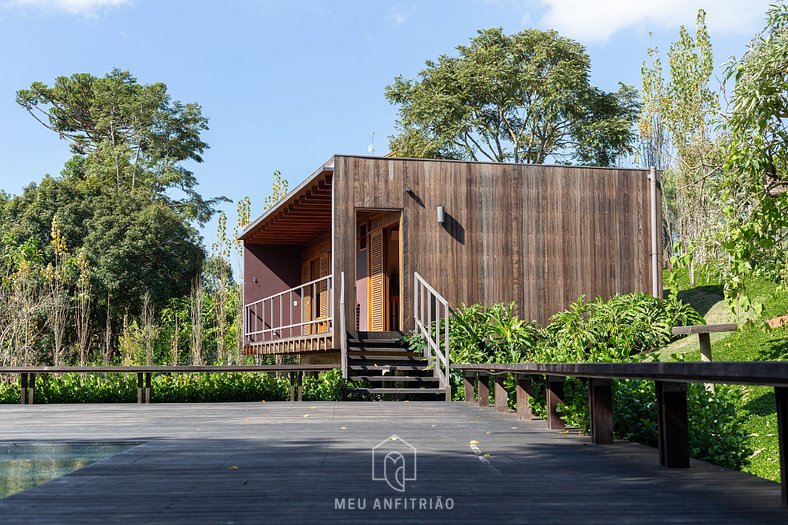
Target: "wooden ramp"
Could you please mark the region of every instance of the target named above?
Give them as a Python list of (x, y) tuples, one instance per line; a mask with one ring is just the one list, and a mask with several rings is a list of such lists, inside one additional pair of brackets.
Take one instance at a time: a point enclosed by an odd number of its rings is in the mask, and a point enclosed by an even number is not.
[[(145, 444), (0, 501), (0, 521), (5, 524), (88, 523), (307, 523), (311, 522), (598, 523), (788, 523), (788, 510), (780, 505), (780, 485), (696, 461), (690, 469), (660, 469), (656, 450), (633, 444), (593, 446), (587, 437), (547, 430), (543, 421), (521, 422), (509, 415), (463, 403), (430, 402), (286, 403), (288, 402), (221, 404), (82, 405), (0, 406), (0, 443), (39, 441), (139, 441)], [(406, 481), (403, 494), (391, 489), (385, 481), (371, 480), (372, 448), (390, 446), (392, 434), (417, 449), (416, 479)], [(395, 498), (414, 500), (416, 508), (374, 509), (375, 501), (393, 504)], [(418, 508), (420, 500), (435, 502), (440, 498), (444, 509)], [(364, 499), (365, 509), (349, 509), (351, 499), (356, 506)]]

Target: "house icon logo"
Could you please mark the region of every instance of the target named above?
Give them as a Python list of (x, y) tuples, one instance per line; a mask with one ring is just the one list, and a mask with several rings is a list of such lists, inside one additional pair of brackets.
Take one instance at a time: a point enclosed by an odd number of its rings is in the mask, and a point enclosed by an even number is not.
[(391, 488), (399, 492), (405, 492), (406, 481), (415, 481), (417, 477), (416, 463), (417, 449), (395, 434), (381, 442), (372, 449), (372, 480), (381, 481), (386, 481)]

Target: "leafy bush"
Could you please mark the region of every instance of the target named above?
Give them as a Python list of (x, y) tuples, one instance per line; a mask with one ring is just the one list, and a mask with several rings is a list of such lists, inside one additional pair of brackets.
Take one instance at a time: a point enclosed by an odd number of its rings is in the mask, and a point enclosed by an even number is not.
[[(453, 310), (450, 323), (451, 361), (455, 363), (512, 363), (528, 361), (541, 362), (603, 362), (636, 360), (642, 354), (660, 349), (672, 339), (671, 331), (674, 326), (706, 323), (703, 317), (690, 306), (673, 296), (664, 299), (656, 298), (641, 292), (619, 295), (607, 301), (599, 299), (587, 303), (582, 296), (566, 310), (555, 314), (545, 328), (518, 318), (513, 312), (514, 304), (495, 304), (486, 308), (477, 304), (469, 306), (463, 305)], [(420, 332), (414, 332), (405, 337), (411, 350), (423, 351), (427, 344)], [(434, 322), (429, 329), (435, 331)]]
[[(732, 469), (741, 469), (747, 465), (752, 452), (743, 422), (736, 414), (736, 406), (741, 395), (738, 390), (728, 385), (717, 385), (715, 391), (709, 391), (701, 384), (688, 384), (687, 402), (690, 450), (690, 456)], [(614, 428), (616, 435), (624, 439), (652, 446), (658, 446), (657, 414), (656, 401), (653, 382), (639, 381), (616, 381), (614, 393)]]
[[(453, 363), (521, 362), (526, 360), (542, 338), (542, 329), (536, 323), (523, 321), (513, 314), (514, 303), (506, 304), (499, 303), (486, 308), (477, 304), (469, 306), (462, 304), (457, 308), (453, 309), (450, 324), (450, 358)], [(422, 352), (426, 346), (426, 340), (417, 330), (404, 337), (411, 350)], [(430, 331), (435, 332), (435, 322), (430, 325)], [(441, 334), (445, 322), (441, 320)]]
[(14, 381), (12, 382), (0, 381), (0, 404), (19, 403), (19, 393), (20, 392), (18, 382)]
[[(156, 402), (203, 402), (285, 400), (289, 398), (289, 384), (287, 378), (261, 373), (220, 373), (200, 375), (188, 374), (155, 374), (152, 378), (152, 400)], [(66, 374), (62, 375), (41, 375), (36, 378), (36, 403), (110, 403), (133, 402), (137, 396), (136, 374)], [(0, 403), (19, 403), (19, 388), (17, 383), (0, 383)]]
[(553, 316), (550, 323), (544, 330), (544, 338), (533, 360), (540, 362), (601, 362), (630, 361), (648, 352), (658, 350), (671, 341), (671, 331), (674, 326), (705, 323), (701, 315), (690, 306), (671, 296), (665, 299), (656, 298), (640, 292), (617, 296), (607, 301), (599, 299), (586, 303), (582, 297), (570, 305), (568, 309)]
[(305, 377), (303, 383), (304, 391), (303, 395), (305, 400), (336, 401), (345, 400), (346, 383), (342, 376), (342, 371), (338, 369), (334, 369), (329, 371), (319, 373), (317, 376), (309, 376)]

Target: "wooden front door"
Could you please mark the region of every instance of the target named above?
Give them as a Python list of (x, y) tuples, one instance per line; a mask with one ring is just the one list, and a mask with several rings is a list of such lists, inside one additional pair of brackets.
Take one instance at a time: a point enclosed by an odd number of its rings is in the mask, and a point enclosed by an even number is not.
[(400, 224), (401, 211), (370, 211), (359, 213), (357, 217), (358, 233), (356, 260), (356, 294), (357, 328), (362, 331), (381, 331), (398, 330), (400, 326), (400, 280), (399, 275), (401, 271)]

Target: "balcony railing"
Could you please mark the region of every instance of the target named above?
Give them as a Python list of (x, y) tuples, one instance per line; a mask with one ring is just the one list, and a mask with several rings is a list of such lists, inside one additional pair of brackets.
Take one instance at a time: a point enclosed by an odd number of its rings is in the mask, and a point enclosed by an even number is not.
[(300, 285), (248, 304), (244, 306), (244, 344), (249, 345), (306, 336), (333, 334), (334, 327), (333, 304), (333, 277), (329, 275)]

